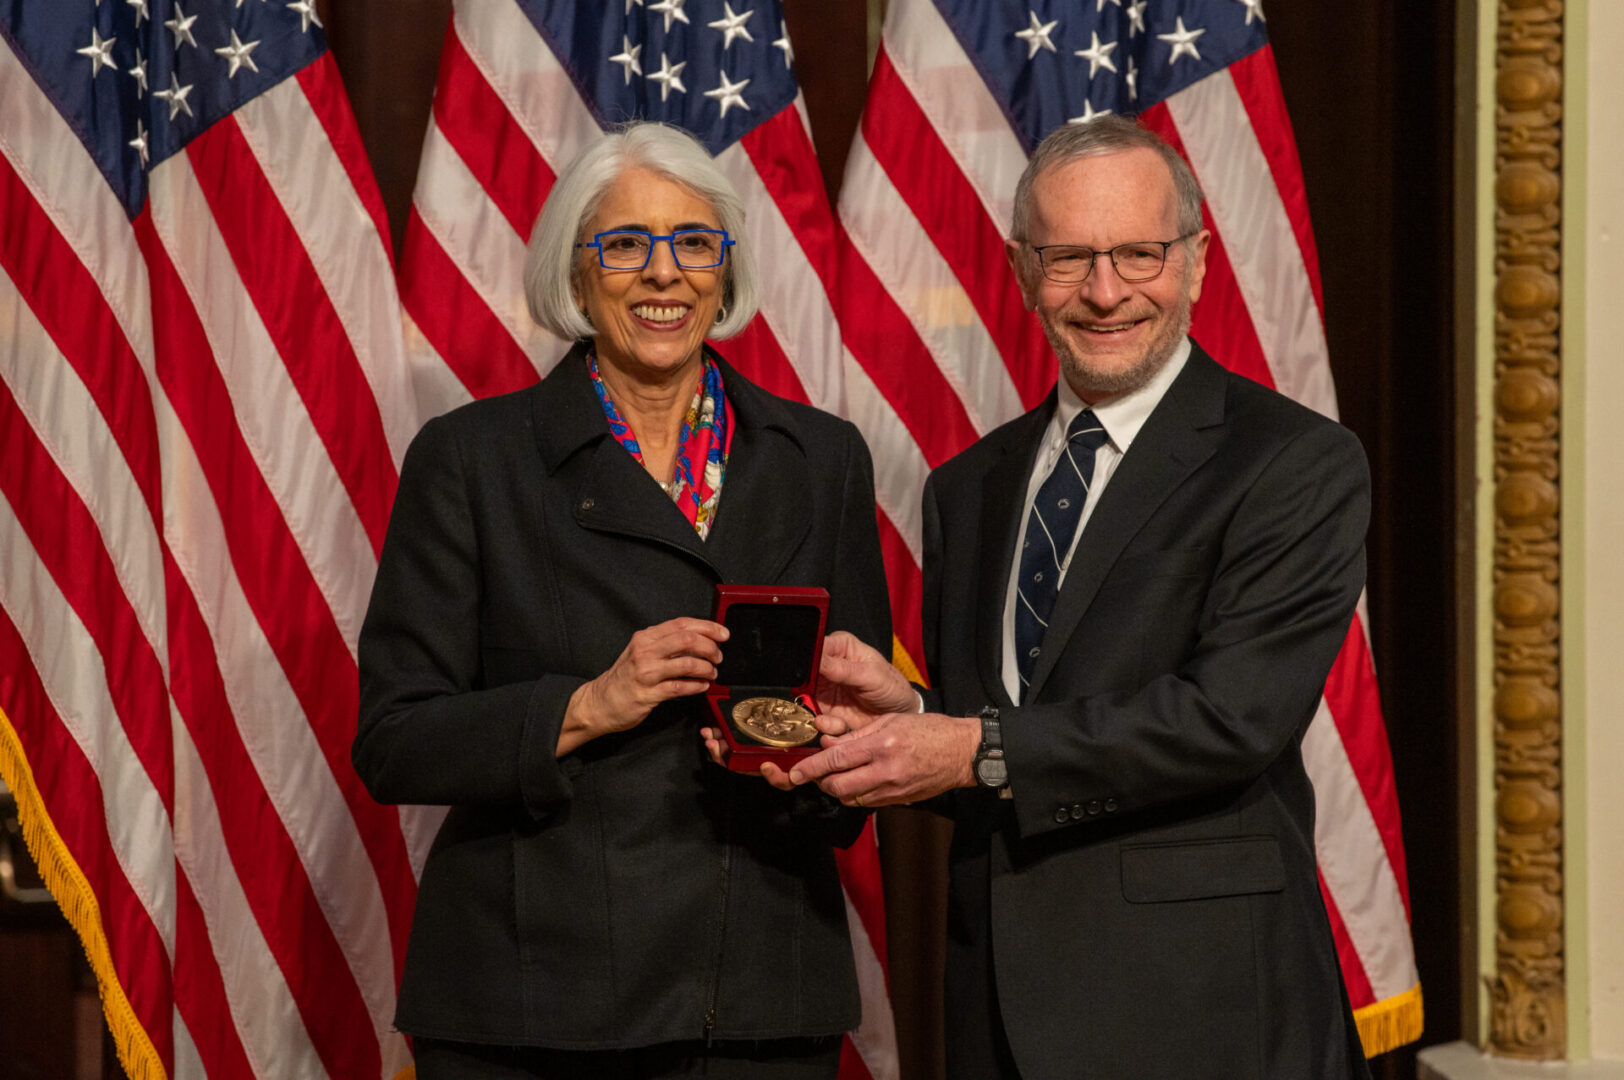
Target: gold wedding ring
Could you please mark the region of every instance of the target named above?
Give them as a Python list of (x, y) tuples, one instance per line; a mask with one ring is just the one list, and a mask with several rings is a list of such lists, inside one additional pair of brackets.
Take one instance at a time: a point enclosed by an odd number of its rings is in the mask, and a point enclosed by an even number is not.
[(854, 805), (859, 808), (863, 807), (862, 801), (860, 795), (854, 795), (853, 798)]

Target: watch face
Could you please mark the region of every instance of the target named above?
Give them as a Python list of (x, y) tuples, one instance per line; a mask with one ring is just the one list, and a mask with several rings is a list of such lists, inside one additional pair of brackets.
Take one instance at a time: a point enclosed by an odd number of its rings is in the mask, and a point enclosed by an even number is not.
[(978, 781), (984, 786), (995, 787), (1000, 787), (1007, 783), (1007, 775), (1006, 764), (1002, 757), (987, 756), (980, 759), (975, 763), (975, 770)]

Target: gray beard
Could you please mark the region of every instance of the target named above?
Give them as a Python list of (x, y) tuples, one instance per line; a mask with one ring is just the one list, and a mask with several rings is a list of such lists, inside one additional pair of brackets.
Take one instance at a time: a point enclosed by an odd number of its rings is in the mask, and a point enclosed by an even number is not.
[(1186, 285), (1183, 297), (1161, 335), (1149, 343), (1143, 356), (1128, 369), (1104, 372), (1093, 369), (1085, 359), (1074, 352), (1064, 338), (1046, 318), (1040, 316), (1040, 322), (1051, 345), (1059, 360), (1061, 373), (1079, 394), (1109, 395), (1113, 396), (1136, 390), (1147, 384), (1161, 371), (1189, 331), (1192, 305)]

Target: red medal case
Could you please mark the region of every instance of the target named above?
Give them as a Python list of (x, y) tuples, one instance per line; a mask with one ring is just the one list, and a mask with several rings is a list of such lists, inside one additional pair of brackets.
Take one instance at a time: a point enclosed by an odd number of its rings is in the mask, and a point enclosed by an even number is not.
[(828, 591), (820, 587), (778, 587), (719, 584), (716, 588), (714, 620), (729, 628), (730, 638), (721, 644), (723, 658), (706, 697), (729, 749), (728, 766), (733, 771), (754, 772), (768, 760), (787, 770), (792, 763), (820, 751), (819, 739), (800, 747), (777, 747), (764, 744), (733, 724), (732, 706), (753, 697), (773, 697), (792, 700), (817, 713), (813, 697), (817, 684), (827, 615)]

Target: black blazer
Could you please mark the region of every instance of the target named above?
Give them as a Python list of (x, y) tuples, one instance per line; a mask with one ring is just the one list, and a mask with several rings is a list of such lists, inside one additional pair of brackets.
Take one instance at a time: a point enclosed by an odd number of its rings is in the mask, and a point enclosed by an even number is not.
[[(991, 703), (1000, 708), (1013, 801), (978, 790), (955, 793), (948, 946), (948, 1015), (997, 1008), (1023, 1079), (1326, 1078), (1366, 1075), (1316, 878), (1313, 793), (1299, 750), (1363, 584), (1369, 477), (1361, 447), (1348, 430), (1222, 367), (1197, 348), (1130, 447), (1083, 532), (1053, 612), (1025, 705), (1014, 707), (1003, 688), (1000, 664), (1003, 602), (1030, 468), (1056, 398), (992, 433), (933, 473), (925, 491), (925, 647), (937, 701), (949, 713), (966, 716)], [(949, 1026), (949, 1058), (960, 1077), (987, 1075), (974, 1025)]]
[(709, 1036), (731, 1039), (833, 1034), (857, 1026), (859, 1006), (843, 901), (830, 846), (853, 841), (864, 818), (809, 789), (786, 794), (708, 763), (697, 729), (711, 719), (700, 696), (663, 703), (635, 730), (594, 740), (559, 761), (554, 752), (570, 693), (611, 666), (635, 630), (680, 615), (710, 617), (716, 582), (821, 585), (831, 591), (828, 624), (888, 650), (891, 635), (867, 448), (852, 424), (766, 393), (721, 363), (736, 428), (715, 527), (703, 543), (661, 488), (610, 435), (578, 345), (538, 386), (465, 406), (428, 424), (411, 444), (360, 641), (361, 713), (353, 764), (377, 800), (451, 805), (423, 871), (395, 1022), (403, 1031), (447, 1040), (584, 1049), (628, 1047)]

